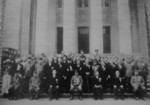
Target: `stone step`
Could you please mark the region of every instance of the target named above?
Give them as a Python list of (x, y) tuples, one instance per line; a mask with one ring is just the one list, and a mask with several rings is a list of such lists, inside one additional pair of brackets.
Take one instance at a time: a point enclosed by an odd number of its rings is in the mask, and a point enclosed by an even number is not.
[[(114, 94), (112, 93), (104, 93), (103, 96), (104, 94), (104, 98), (114, 98)], [(83, 97), (86, 98), (93, 98), (93, 93), (83, 93)], [(131, 93), (126, 93), (123, 95), (127, 98), (128, 97), (133, 97), (133, 94)], [(69, 98), (70, 96), (70, 94), (63, 94), (59, 97), (64, 98)], [(49, 97), (45, 94), (40, 94), (40, 97)], [(27, 94), (23, 94), (23, 97), (26, 98), (30, 95)], [(148, 92), (147, 95), (148, 98), (150, 96), (150, 92)], [(2, 97), (2, 94), (0, 89), (0, 97)]]

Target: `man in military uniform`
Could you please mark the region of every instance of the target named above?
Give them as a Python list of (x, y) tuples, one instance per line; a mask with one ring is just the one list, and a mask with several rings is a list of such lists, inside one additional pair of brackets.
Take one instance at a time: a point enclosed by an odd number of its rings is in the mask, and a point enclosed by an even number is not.
[(72, 76), (71, 81), (71, 86), (70, 90), (71, 96), (70, 100), (74, 99), (73, 98), (73, 92), (79, 92), (80, 96), (79, 99), (82, 100), (82, 85), (83, 81), (81, 76), (80, 76), (78, 71), (76, 70), (75, 69), (75, 74), (76, 75)]
[(33, 75), (29, 81), (29, 91), (31, 101), (33, 98), (38, 99), (38, 96), (39, 94), (41, 81), (36, 72), (34, 72)]
[(103, 88), (102, 83), (103, 85), (102, 81), (102, 77), (99, 76), (99, 73), (100, 72), (96, 71), (94, 79), (93, 78), (94, 86), (93, 88), (95, 100), (97, 100), (98, 97), (98, 93), (100, 93), (100, 99), (104, 98), (103, 97), (103, 91), (102, 93)]
[(55, 98), (58, 99), (59, 89), (59, 79), (57, 73), (58, 72), (54, 69), (52, 72), (52, 77), (51, 75), (48, 85), (49, 83), (49, 95), (48, 93), (49, 97), (49, 100), (52, 100), (53, 96), (57, 97)]
[(144, 99), (145, 93), (146, 93), (146, 89), (144, 85), (145, 85), (145, 83), (143, 77), (138, 74), (138, 71), (135, 70), (134, 74), (131, 78), (131, 81), (130, 81), (133, 88), (133, 91), (136, 99), (137, 101), (139, 97), (140, 99), (140, 97)]
[[(121, 98), (124, 99), (124, 81), (123, 77), (120, 76), (120, 72), (118, 70), (117, 72), (116, 70), (115, 75), (113, 82), (113, 86), (115, 95), (115, 99), (118, 99), (118, 95), (122, 95), (121, 96)], [(121, 94), (119, 94), (119, 93), (120, 93)]]

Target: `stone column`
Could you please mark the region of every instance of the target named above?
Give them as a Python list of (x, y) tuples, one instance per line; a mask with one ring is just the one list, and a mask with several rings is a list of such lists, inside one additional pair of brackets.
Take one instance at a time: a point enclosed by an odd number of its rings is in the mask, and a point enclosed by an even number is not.
[(64, 35), (63, 40), (63, 49), (67, 54), (69, 51), (77, 53), (78, 51), (78, 38), (77, 33), (76, 18), (76, 0), (64, 0), (63, 20), (63, 28), (64, 30), (63, 37)]
[(119, 33), (120, 49), (120, 53), (127, 54), (128, 54), (132, 53), (132, 49), (131, 36), (130, 20), (129, 5), (129, 0), (118, 0), (118, 6), (117, 4), (118, 8), (118, 19), (119, 29)]
[(148, 46), (147, 33), (146, 20), (145, 9), (144, 0), (137, 0), (138, 2), (137, 1), (138, 11), (138, 21), (139, 25), (138, 23), (139, 31), (140, 45), (140, 49), (141, 51), (140, 52), (145, 55), (148, 55)]
[[(145, 10), (146, 14), (145, 12), (146, 16), (146, 21), (147, 31), (147, 35), (148, 49), (148, 54), (149, 58), (148, 56), (149, 60), (148, 58), (149, 69), (150, 67), (150, 5), (149, 7), (150, 3), (150, 0), (144, 0), (145, 2)], [(150, 81), (150, 68), (149, 70), (149, 76), (148, 77)]]
[(90, 12), (91, 18), (90, 16), (91, 21), (91, 25), (90, 28), (91, 26), (90, 35), (90, 53), (93, 53), (95, 49), (98, 49), (100, 53), (103, 53), (103, 31), (102, 16), (102, 0), (90, 0)]
[(36, 34), (35, 39), (35, 54), (47, 53), (48, 49), (47, 40), (48, 42), (47, 38), (48, 32), (48, 13), (49, 5), (48, 7), (49, 3), (49, 0), (37, 0), (37, 7), (36, 22), (36, 31), (35, 36)]
[(48, 11), (49, 9), (48, 14), (48, 38), (47, 36), (48, 40), (47, 42), (48, 50), (48, 55), (54, 54), (57, 53), (57, 42), (56, 27), (56, 4), (57, 0), (49, 0), (48, 4), (49, 6)]
[(140, 44), (140, 41), (138, 27), (138, 14), (137, 7), (138, 9), (137, 4), (137, 0), (130, 0), (129, 4), (130, 2), (130, 7), (131, 17), (130, 15), (131, 19), (132, 23), (131, 22), (132, 30), (131, 29), (132, 37), (132, 48), (133, 46), (132, 51), (134, 53), (139, 53), (140, 51), (140, 46), (139, 48)]
[(8, 47), (10, 48), (17, 49), (18, 51), (19, 47), (20, 31), (21, 27), (20, 27), (21, 11), (22, 1), (24, 0), (7, 0), (6, 3), (6, 10), (5, 14), (4, 27), (3, 45), (4, 47)]
[(3, 35), (4, 31), (3, 28), (4, 30), (4, 24), (5, 12), (6, 0), (0, 0), (0, 79), (1, 77), (1, 63), (2, 57), (2, 53), (3, 43), (2, 45), (3, 41), (3, 39), (2, 41), (3, 37), (4, 33)]
[(36, 20), (37, 6), (37, 0), (31, 0), (30, 11), (30, 26), (29, 30), (30, 28), (29, 35), (29, 54), (35, 54), (35, 38), (36, 34), (35, 36), (36, 32)]
[(111, 2), (111, 11), (110, 9), (111, 13), (111, 52), (112, 54), (116, 54), (120, 53), (119, 42), (119, 38), (118, 27), (119, 29), (118, 22), (118, 14), (117, 1), (119, 0), (113, 0), (113, 2)]
[(29, 42), (30, 44), (29, 40), (30, 42), (29, 38), (30, 34), (29, 36), (30, 28), (30, 16), (31, 12), (30, 14), (31, 2), (33, 0), (23, 0), (22, 3), (22, 9), (20, 15), (21, 13), (20, 22), (20, 37), (21, 35), (20, 42), (21, 44), (20, 45), (21, 53), (24, 54), (29, 54)]

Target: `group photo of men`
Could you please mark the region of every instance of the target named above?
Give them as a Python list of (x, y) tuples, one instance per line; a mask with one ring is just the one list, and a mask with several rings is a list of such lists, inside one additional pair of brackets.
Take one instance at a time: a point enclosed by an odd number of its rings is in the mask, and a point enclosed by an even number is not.
[(14, 58), (11, 55), (2, 62), (2, 92), (3, 96), (11, 100), (15, 100), (27, 97), (31, 100), (36, 99), (40, 99), (44, 93), (50, 101), (54, 99), (58, 100), (61, 96), (62, 98), (64, 94), (69, 94), (69, 99), (72, 100), (78, 96), (81, 101), (85, 94), (91, 95), (93, 99), (98, 100), (98, 99), (103, 100), (105, 97), (105, 93), (112, 93), (115, 100), (120, 99), (124, 100), (126, 98), (125, 93), (132, 94), (134, 99), (138, 100), (140, 98), (145, 100), (146, 94), (146, 84), (148, 72), (148, 65), (146, 61), (142, 58), (133, 56), (128, 57), (122, 56), (123, 57), (117, 56), (102, 56), (97, 49), (94, 54), (88, 54), (90, 55), (84, 54), (84, 50), (80, 50), (80, 54), (69, 53), (71, 54), (66, 54), (63, 52), (58, 55), (58, 54), (48, 57), (44, 54), (42, 54), (38, 57), (31, 55)]

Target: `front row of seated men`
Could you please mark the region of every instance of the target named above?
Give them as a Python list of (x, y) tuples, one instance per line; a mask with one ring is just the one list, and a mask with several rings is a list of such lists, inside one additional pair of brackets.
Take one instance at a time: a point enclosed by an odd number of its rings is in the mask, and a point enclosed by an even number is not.
[[(144, 80), (142, 76), (138, 75), (138, 71), (135, 71), (133, 76), (132, 76), (130, 81), (132, 86), (134, 95), (136, 99), (141, 98), (145, 99), (143, 98), (146, 93), (146, 89), (144, 84)], [(80, 76), (78, 71), (76, 70), (75, 69), (75, 74), (72, 76), (70, 84), (70, 96), (71, 94), (70, 100), (74, 99), (73, 98), (73, 93), (79, 93), (79, 98), (81, 101), (82, 97), (82, 85), (83, 83), (82, 76)], [(60, 87), (60, 83), (59, 79), (57, 75), (57, 71), (55, 70), (52, 71), (52, 75), (50, 78), (49, 84), (48, 82), (49, 88), (48, 92), (49, 100), (51, 100), (55, 97), (57, 99), (58, 99)], [(124, 88), (124, 78), (121, 77), (119, 71), (116, 71), (115, 74), (115, 76), (113, 80), (113, 88), (115, 96), (115, 99), (118, 99), (120, 95), (121, 100), (122, 99), (124, 99)], [(33, 98), (38, 99), (40, 90), (40, 86), (41, 82), (40, 78), (38, 77), (36, 72), (34, 72), (32, 77), (31, 78), (29, 82), (29, 93), (31, 101)], [(100, 76), (98, 71), (96, 71), (93, 80), (93, 90), (94, 98), (97, 99), (99, 94), (101, 96), (98, 98), (102, 99), (103, 97), (103, 81), (101, 77)], [(10, 89), (9, 99), (17, 99), (19, 95), (20, 88), (20, 84), (19, 83), (21, 80), (18, 73), (16, 73), (13, 79), (13, 84)]]

